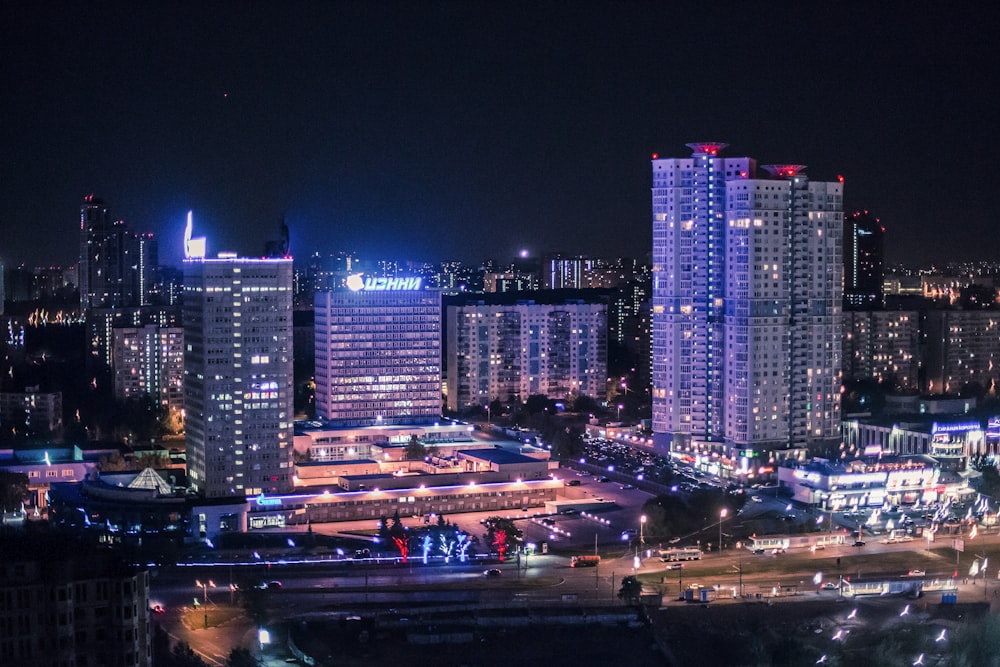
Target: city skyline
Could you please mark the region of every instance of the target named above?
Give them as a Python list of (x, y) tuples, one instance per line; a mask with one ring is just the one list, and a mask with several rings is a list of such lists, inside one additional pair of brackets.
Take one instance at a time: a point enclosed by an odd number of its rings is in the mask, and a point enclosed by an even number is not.
[(447, 3), (358, 5), (306, 3), (293, 9), (227, 3), (178, 13), (173, 6), (110, 4), (90, 9), (13, 7), (4, 26), (4, 161), (0, 189), (9, 203), (7, 230), (33, 229), (4, 239), (3, 262), (34, 264), (76, 262), (71, 232), (81, 197), (94, 192), (133, 229), (156, 233), (163, 264), (180, 263), (180, 233), (188, 209), (215, 249), (255, 255), (285, 219), (292, 231), (292, 255), (340, 250), (421, 260), (513, 257), (520, 249), (644, 257), (651, 247), (648, 225), (648, 160), (653, 153), (676, 154), (691, 141), (729, 141), (735, 154), (757, 155), (763, 162), (803, 161), (812, 180), (847, 179), (845, 211), (876, 210), (887, 228), (887, 260), (895, 262), (996, 257), (995, 209), (986, 190), (967, 175), (986, 170), (984, 150), (996, 134), (976, 94), (1000, 78), (987, 49), (988, 30), (971, 14), (898, 13), (882, 8), (694, 8), (680, 14), (652, 5), (579, 8), (556, 4), (515, 10)]

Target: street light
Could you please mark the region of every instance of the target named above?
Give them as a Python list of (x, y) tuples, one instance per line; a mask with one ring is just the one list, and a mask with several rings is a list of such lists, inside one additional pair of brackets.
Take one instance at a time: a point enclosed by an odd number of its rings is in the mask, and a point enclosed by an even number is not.
[(620, 421), (620, 413), (624, 406), (622, 406), (624, 405), (619, 403), (617, 406), (617, 421)]
[(203, 583), (199, 580), (196, 580), (196, 586), (203, 589), (204, 627), (208, 629), (208, 619), (207, 596), (207, 587), (215, 587), (214, 581), (209, 580)]
[(738, 564), (739, 576), (739, 584), (740, 598), (743, 598), (742, 566), (742, 554), (743, 546), (742, 542), (737, 542), (736, 546), (738, 551), (739, 565)]
[(489, 404), (487, 404), (484, 406), (487, 412), (487, 424), (491, 423), (491, 409)]
[(645, 543), (644, 538), (644, 525), (647, 520), (647, 515), (641, 515), (640, 520), (640, 530), (639, 534), (640, 538), (640, 546), (644, 547)]
[(722, 548), (722, 524), (724, 519), (727, 515), (728, 512), (726, 508), (722, 508), (720, 512), (719, 533), (719, 550), (721, 554)]

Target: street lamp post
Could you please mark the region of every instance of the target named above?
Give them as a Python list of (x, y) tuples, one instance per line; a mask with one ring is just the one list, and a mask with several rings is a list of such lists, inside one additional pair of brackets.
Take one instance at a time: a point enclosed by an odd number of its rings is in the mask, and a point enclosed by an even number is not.
[(737, 542), (736, 547), (738, 551), (738, 556), (739, 562), (738, 566), (739, 574), (739, 584), (740, 598), (743, 598), (742, 568), (742, 550), (743, 546), (742, 542)]
[(645, 543), (644, 536), (644, 525), (647, 520), (647, 515), (641, 515), (640, 520), (639, 534), (640, 540), (640, 547), (644, 547)]
[(204, 625), (207, 630), (208, 626), (208, 619), (207, 596), (207, 587), (215, 587), (213, 580), (208, 580), (204, 583), (199, 580), (196, 580), (196, 586), (202, 588), (203, 592)]
[(620, 421), (620, 417), (621, 411), (624, 406), (622, 406), (624, 405), (619, 403), (617, 406), (617, 421)]
[(724, 508), (720, 511), (719, 532), (719, 550), (721, 554), (722, 548), (722, 524), (724, 519), (727, 515), (728, 512), (726, 508)]

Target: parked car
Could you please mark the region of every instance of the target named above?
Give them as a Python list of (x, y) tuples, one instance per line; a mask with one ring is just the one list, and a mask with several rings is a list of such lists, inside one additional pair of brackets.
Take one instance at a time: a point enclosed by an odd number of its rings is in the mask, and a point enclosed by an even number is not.
[(823, 584), (822, 589), (825, 590), (836, 590), (840, 587), (835, 583), (831, 582), (826, 582), (828, 583)]
[(908, 571), (907, 576), (920, 577), (925, 576), (926, 572), (920, 569), (912, 569)]
[(488, 578), (493, 578), (502, 576), (502, 571), (496, 568), (492, 568), (484, 571), (483, 575)]
[(856, 540), (853, 544), (852, 546), (857, 547), (864, 547), (866, 544), (866, 542), (861, 540)]

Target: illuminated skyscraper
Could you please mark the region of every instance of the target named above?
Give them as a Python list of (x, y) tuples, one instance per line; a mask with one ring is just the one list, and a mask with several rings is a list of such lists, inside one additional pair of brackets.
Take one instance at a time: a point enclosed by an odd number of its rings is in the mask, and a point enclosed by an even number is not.
[(883, 284), (884, 276), (884, 228), (879, 220), (867, 211), (853, 213), (845, 218), (844, 245), (844, 260), (845, 272), (844, 301), (845, 307), (856, 309), (881, 308), (884, 304)]
[(346, 287), (316, 294), (315, 307), (315, 399), (317, 416), (347, 425), (426, 423), (441, 418), (441, 295), (439, 291), (423, 289), (421, 278), (362, 278), (359, 273), (347, 278)]
[(135, 307), (149, 305), (155, 288), (155, 273), (158, 256), (156, 239), (151, 233), (132, 234), (123, 220), (114, 220), (110, 215), (109, 207), (100, 199), (88, 194), (80, 207), (80, 241), (79, 278), (81, 313), (97, 308)]
[(718, 157), (725, 144), (695, 143), (691, 158), (653, 158), (653, 428), (658, 446), (719, 452), (744, 471), (747, 458), (735, 463), (746, 451), (815, 444), (825, 446), (838, 438), (841, 337), (842, 253), (842, 182), (810, 182), (800, 165), (776, 165), (759, 175), (755, 159)]
[(79, 270), (81, 313), (93, 308), (118, 307), (125, 305), (125, 256), (126, 230), (124, 222), (112, 220), (108, 206), (100, 199), (88, 194), (80, 206), (80, 263)]
[(292, 486), (293, 373), (292, 360), (292, 259), (249, 259), (221, 254), (218, 259), (191, 258), (185, 261), (183, 317), (184, 327), (184, 400), (188, 471), (192, 487), (208, 497), (247, 496), (291, 490)]

